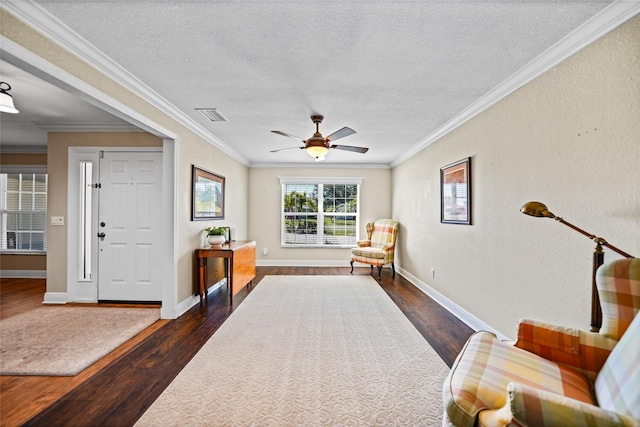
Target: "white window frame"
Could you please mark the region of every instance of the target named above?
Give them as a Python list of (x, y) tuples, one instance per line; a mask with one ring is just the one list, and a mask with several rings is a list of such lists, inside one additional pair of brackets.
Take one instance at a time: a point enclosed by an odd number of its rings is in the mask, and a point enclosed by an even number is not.
[[(47, 254), (47, 207), (45, 204), (44, 217), (43, 242), (43, 250), (9, 249), (5, 248), (6, 242), (6, 236), (2, 236), (1, 240), (0, 253), (7, 254)], [(45, 165), (0, 165), (0, 173), (5, 174), (42, 174), (47, 175), (47, 170)], [(0, 217), (0, 221), (3, 221), (3, 225), (2, 229), (4, 234), (6, 231), (5, 201), (6, 193), (6, 189), (2, 189), (4, 194), (1, 195), (2, 201), (0, 208), (1, 213)], [(46, 193), (48, 193), (48, 175), (47, 178), (47, 186)], [(48, 194), (45, 198), (48, 199)]]
[[(281, 248), (332, 248), (339, 249), (356, 247), (355, 242), (359, 241), (360, 219), (360, 198), (362, 179), (361, 177), (280, 177), (281, 191), (280, 199), (281, 203), (280, 207), (281, 221)], [(356, 219), (356, 223), (355, 227), (356, 233), (354, 243), (349, 245), (327, 244), (324, 243), (324, 220), (325, 214), (323, 206), (323, 184), (338, 184), (357, 185), (356, 208), (356, 212), (338, 213), (338, 215), (354, 215)], [(288, 214), (285, 210), (284, 202), (285, 196), (285, 186), (290, 184), (311, 185), (318, 185), (318, 201), (317, 212), (313, 212), (314, 216), (317, 215), (317, 242), (314, 244), (294, 244), (285, 242), (285, 230), (286, 232), (285, 218)], [(334, 212), (326, 216), (337, 216)]]

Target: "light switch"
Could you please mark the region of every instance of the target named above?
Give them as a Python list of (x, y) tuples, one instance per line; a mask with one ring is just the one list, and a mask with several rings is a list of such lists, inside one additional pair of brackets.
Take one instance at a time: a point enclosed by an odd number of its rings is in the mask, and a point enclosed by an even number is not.
[(51, 225), (56, 226), (63, 226), (64, 224), (64, 217), (62, 216), (51, 216)]

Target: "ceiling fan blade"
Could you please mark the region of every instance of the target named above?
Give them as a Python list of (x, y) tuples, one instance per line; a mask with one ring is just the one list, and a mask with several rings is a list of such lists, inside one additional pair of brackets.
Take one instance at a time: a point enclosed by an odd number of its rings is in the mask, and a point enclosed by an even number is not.
[(272, 153), (273, 153), (285, 150), (294, 149), (303, 149), (306, 147), (290, 147), (286, 148), (283, 148), (269, 151)]
[(300, 141), (304, 141), (304, 139), (299, 137), (285, 132), (274, 130), (271, 131), (271, 132), (284, 136), (292, 138)]
[(343, 127), (343, 128), (333, 133), (326, 138), (327, 140), (332, 141), (333, 141), (353, 134), (357, 132), (348, 127)]
[(364, 154), (365, 153), (367, 152), (369, 148), (345, 145), (331, 145), (330, 148), (334, 148), (340, 150), (350, 151)]

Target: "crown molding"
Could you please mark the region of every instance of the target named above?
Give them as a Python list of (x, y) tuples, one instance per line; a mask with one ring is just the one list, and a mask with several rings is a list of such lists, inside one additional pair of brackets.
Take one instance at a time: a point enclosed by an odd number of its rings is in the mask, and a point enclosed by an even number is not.
[(517, 90), (616, 28), (640, 13), (640, 1), (616, 0), (545, 51), (507, 79), (462, 111), (420, 142), (391, 162), (390, 167), (395, 167), (412, 157), (422, 150)]
[(9, 0), (2, 3), (2, 7), (33, 28), (78, 57), (133, 93), (140, 97), (208, 142), (245, 166), (249, 166), (250, 161), (226, 144), (180, 110), (136, 77), (74, 31), (40, 6), (31, 0)]
[(251, 168), (294, 168), (317, 169), (391, 169), (391, 166), (387, 163), (331, 163), (310, 161), (308, 164), (303, 162), (297, 163), (292, 162), (290, 163), (285, 162), (275, 163), (266, 163), (268, 162), (260, 163), (252, 163), (248, 166)]
[(362, 185), (363, 177), (319, 177), (314, 176), (310, 177), (290, 176), (280, 176), (279, 178), (280, 184), (316, 184), (320, 183), (327, 184), (351, 184)]
[(34, 125), (48, 132), (143, 132), (145, 131), (131, 124), (125, 123), (96, 123), (74, 122), (33, 122)]

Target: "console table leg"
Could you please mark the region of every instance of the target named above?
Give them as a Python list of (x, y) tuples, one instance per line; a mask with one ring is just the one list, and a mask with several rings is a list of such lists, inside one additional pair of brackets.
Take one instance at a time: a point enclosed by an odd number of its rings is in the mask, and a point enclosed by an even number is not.
[(199, 258), (199, 290), (200, 304), (202, 307), (203, 299), (203, 292), (205, 295), (206, 301), (208, 304), (208, 296), (206, 292), (207, 270), (207, 258)]

